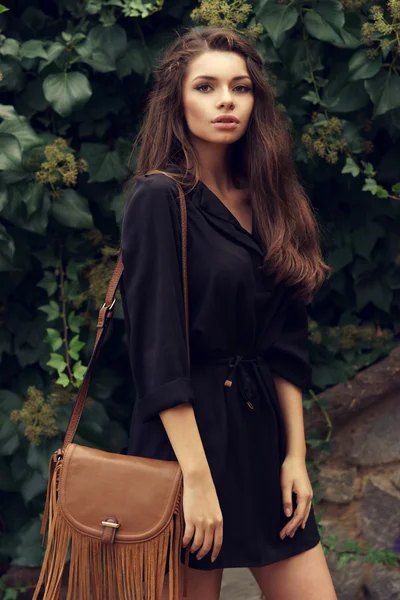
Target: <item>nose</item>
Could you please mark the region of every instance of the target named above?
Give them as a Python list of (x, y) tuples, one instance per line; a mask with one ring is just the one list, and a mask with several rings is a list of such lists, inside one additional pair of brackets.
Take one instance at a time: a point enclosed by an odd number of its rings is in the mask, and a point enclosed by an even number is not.
[(218, 106), (225, 106), (223, 105), (233, 106), (234, 104), (232, 93), (229, 89), (228, 87), (221, 92), (220, 100), (219, 98)]

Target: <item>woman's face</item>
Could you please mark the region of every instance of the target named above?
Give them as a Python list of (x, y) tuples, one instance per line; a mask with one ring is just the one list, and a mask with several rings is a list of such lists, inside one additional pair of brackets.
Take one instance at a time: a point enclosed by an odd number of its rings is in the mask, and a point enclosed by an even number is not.
[[(191, 134), (207, 142), (229, 144), (235, 142), (242, 137), (246, 130), (254, 104), (253, 85), (249, 76), (245, 60), (235, 52), (223, 51), (206, 51), (193, 60), (189, 65), (183, 81), (183, 105), (185, 118)], [(222, 115), (235, 117), (239, 122), (227, 129), (215, 124), (214, 120)]]

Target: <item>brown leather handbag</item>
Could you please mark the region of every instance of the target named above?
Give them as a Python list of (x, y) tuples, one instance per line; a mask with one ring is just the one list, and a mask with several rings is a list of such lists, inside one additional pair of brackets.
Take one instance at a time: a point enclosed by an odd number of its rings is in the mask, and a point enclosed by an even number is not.
[[(178, 462), (123, 455), (77, 445), (73, 441), (86, 400), (92, 371), (113, 313), (116, 292), (123, 270), (121, 251), (108, 288), (105, 302), (99, 312), (96, 337), (93, 352), (70, 419), (62, 448), (56, 451), (50, 459), (48, 488), (41, 532), (44, 542), (47, 529), (47, 545), (40, 575), (33, 598), (36, 600), (44, 585), (43, 600), (59, 600), (62, 596), (62, 578), (69, 552), (70, 559), (67, 600), (157, 600), (161, 598), (167, 563), (169, 571), (169, 600), (179, 600), (181, 591), (181, 578), (180, 557), (184, 525), (182, 501), (183, 487), (182, 473)], [(190, 362), (189, 337), (187, 263), (187, 222), (185, 197), (181, 186), (177, 182), (180, 198), (182, 246), (182, 263), (188, 358)], [(187, 598), (187, 573), (189, 550), (187, 545), (185, 559), (183, 596)], [(168, 173), (157, 171), (171, 178)]]

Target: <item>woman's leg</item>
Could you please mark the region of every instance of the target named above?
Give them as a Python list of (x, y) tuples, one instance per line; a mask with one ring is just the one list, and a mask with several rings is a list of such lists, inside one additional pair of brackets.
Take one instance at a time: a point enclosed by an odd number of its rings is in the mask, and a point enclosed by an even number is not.
[(281, 561), (263, 567), (250, 569), (260, 588), (267, 600), (337, 600), (336, 594), (320, 541), (316, 546), (309, 550)]
[[(189, 568), (188, 571), (188, 593), (187, 600), (219, 600), (220, 594), (223, 569), (218, 569), (210, 571), (202, 571)], [(162, 600), (169, 600), (168, 587), (168, 574), (165, 578), (163, 591)]]

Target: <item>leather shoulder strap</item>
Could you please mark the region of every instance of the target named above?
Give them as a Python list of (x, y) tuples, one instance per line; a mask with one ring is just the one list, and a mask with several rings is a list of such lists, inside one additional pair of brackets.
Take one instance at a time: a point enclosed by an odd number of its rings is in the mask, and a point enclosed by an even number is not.
[[(97, 326), (97, 331), (93, 351), (82, 383), (77, 396), (67, 429), (63, 444), (63, 449), (73, 441), (77, 428), (79, 424), (86, 400), (90, 383), (93, 368), (96, 362), (100, 348), (109, 324), (114, 314), (115, 295), (120, 282), (123, 271), (122, 252), (120, 250), (115, 268), (108, 286), (105, 302), (99, 312)], [(187, 349), (189, 365), (190, 367), (189, 330), (188, 282), (187, 271), (187, 225), (186, 202), (184, 193), (181, 185), (169, 174), (164, 171), (153, 170), (148, 173), (161, 173), (174, 180), (177, 184), (180, 198), (182, 253), (181, 257), (182, 263), (183, 284), (185, 315)]]

